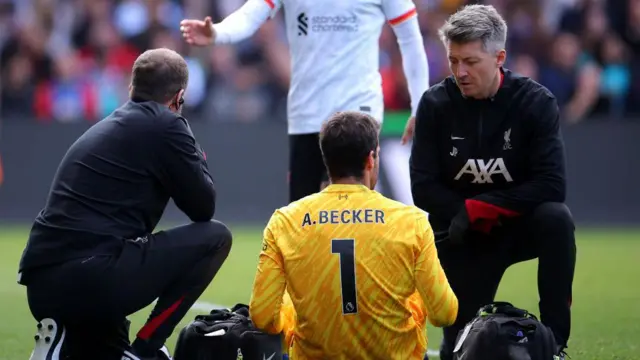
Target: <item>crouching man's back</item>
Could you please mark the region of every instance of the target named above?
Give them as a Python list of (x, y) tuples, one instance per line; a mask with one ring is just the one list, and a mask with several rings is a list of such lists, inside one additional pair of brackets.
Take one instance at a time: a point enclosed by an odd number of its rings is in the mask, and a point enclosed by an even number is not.
[(422, 359), (426, 350), (426, 313), (432, 324), (441, 327), (455, 322), (458, 304), (438, 260), (431, 228), (424, 214), (416, 208), (393, 201), (374, 191), (378, 167), (378, 135), (376, 122), (363, 114), (343, 113), (335, 116), (326, 124), (321, 135), (321, 145), (332, 184), (319, 193), (305, 198), (275, 212), (266, 229), (250, 307), (252, 318), (258, 327), (270, 333), (285, 332), (289, 341), (291, 357), (297, 359)]

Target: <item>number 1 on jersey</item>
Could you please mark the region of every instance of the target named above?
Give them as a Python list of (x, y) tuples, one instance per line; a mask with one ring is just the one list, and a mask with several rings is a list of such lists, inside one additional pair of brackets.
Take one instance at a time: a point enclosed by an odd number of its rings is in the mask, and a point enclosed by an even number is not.
[(355, 264), (355, 239), (332, 239), (332, 254), (339, 254), (342, 303), (342, 307), (343, 315), (354, 314), (358, 312), (356, 289)]

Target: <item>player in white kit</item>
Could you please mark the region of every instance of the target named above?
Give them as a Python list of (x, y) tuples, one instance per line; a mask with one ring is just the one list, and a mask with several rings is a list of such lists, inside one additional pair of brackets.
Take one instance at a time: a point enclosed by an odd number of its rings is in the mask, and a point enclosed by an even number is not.
[(384, 111), (381, 76), (379, 72), (379, 40), (383, 25), (387, 22), (391, 25), (397, 38), (403, 61), (403, 67), (411, 99), (411, 117), (406, 126), (403, 143), (412, 137), (416, 111), (420, 98), (429, 86), (428, 63), (418, 22), (416, 8), (412, 0), (248, 0), (244, 5), (217, 24), (213, 24), (210, 17), (200, 20), (189, 19), (181, 21), (181, 30), (186, 41), (190, 44), (199, 46), (236, 43), (253, 35), (265, 21), (274, 16), (281, 7), (285, 7), (285, 19), (292, 66), (291, 82), (288, 99), (288, 127), (290, 153), (289, 158), (290, 183), (289, 187), (290, 201), (294, 201), (320, 190), (326, 175), (318, 140), (321, 124), (335, 112), (352, 110), (366, 112), (382, 123)]

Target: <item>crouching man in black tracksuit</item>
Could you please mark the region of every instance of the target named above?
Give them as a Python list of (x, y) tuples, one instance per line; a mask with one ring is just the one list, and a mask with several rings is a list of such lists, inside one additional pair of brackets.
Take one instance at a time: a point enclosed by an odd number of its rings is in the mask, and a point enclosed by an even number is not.
[(460, 302), (459, 316), (455, 324), (444, 330), (441, 359), (450, 360), (457, 334), (482, 305), (492, 302), (504, 272), (513, 263), (539, 258), (538, 284), (541, 320), (552, 329), (563, 352), (570, 335), (570, 310), (576, 251), (573, 219), (565, 203), (565, 165), (564, 150), (559, 127), (559, 111), (555, 97), (540, 84), (504, 69), (507, 25), (492, 6), (471, 5), (451, 16), (439, 32), (447, 49), (453, 76), (432, 87), (424, 94), (418, 109), (410, 162), (411, 185), (414, 204), (429, 213), (441, 262), (451, 285)]
[[(36, 218), (20, 263), (20, 283), (26, 286), (29, 305), (34, 318), (40, 323), (32, 360), (105, 360), (170, 359), (164, 343), (190, 308), (210, 283), (229, 254), (232, 238), (225, 224), (211, 220), (214, 214), (216, 194), (204, 153), (194, 137), (186, 120), (180, 114), (188, 78), (187, 64), (179, 54), (167, 49), (154, 49), (141, 54), (133, 66), (130, 101), (90, 128), (72, 145), (59, 165), (45, 207)], [(194, 223), (153, 233), (170, 198)], [(148, 306), (157, 298), (157, 303), (131, 346), (129, 342), (129, 323), (126, 317)]]

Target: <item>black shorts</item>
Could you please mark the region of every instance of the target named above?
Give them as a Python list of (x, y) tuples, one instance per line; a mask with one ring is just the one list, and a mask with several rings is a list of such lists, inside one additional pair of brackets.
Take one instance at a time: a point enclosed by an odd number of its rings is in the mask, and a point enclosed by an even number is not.
[(316, 193), (320, 190), (322, 183), (328, 179), (319, 144), (319, 133), (314, 133), (310, 134), (289, 135), (289, 197), (290, 203), (312, 194)]
[(129, 339), (129, 323), (126, 317), (143, 309), (158, 299), (145, 325), (137, 334), (136, 341), (155, 351), (161, 347), (209, 284), (226, 259), (231, 247), (231, 234), (225, 225), (216, 221), (189, 224), (131, 240), (123, 241), (121, 253), (111, 256), (91, 256), (44, 268), (34, 269), (24, 274), (23, 282), (27, 287), (27, 298), (30, 309), (35, 319), (54, 318), (65, 326), (67, 335), (64, 340), (66, 344), (63, 351), (72, 359), (90, 359), (99, 360), (122, 359), (124, 351), (132, 351)]
[(438, 257), (449, 283), (459, 302), (459, 308), (456, 321), (453, 325), (444, 328), (444, 342), (441, 347), (440, 360), (452, 360), (457, 336), (467, 323), (473, 319), (480, 307), (493, 302), (505, 271), (513, 264), (538, 258), (538, 270), (539, 312), (541, 321), (553, 330), (559, 344), (565, 345), (570, 336), (571, 318), (571, 298), (576, 259), (576, 250), (573, 220), (569, 210), (563, 203), (544, 203), (527, 215), (504, 221), (501, 227), (494, 230), (490, 236), (469, 231), (463, 244), (452, 244), (446, 239), (437, 244)]

